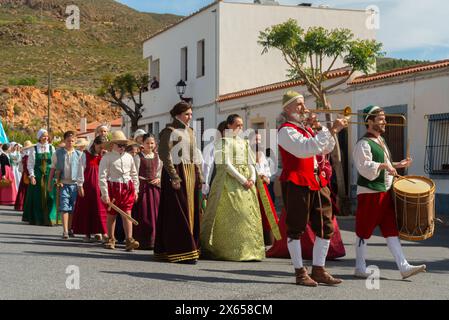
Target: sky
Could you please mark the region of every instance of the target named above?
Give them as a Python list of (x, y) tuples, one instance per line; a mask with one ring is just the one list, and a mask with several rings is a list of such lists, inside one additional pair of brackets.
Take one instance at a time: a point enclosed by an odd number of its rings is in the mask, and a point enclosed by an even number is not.
[[(370, 6), (376, 6), (380, 14), (380, 27), (377, 34), (377, 39), (383, 43), (387, 57), (434, 61), (438, 60), (449, 59), (449, 23), (448, 19), (449, 13), (449, 0), (375, 0), (370, 1), (360, 0), (329, 0), (319, 1), (309, 0), (305, 1), (299, 0), (277, 0), (281, 4), (290, 5), (305, 2), (309, 2), (316, 6), (323, 4), (336, 8), (365, 9)], [(214, 0), (116, 0), (139, 11), (161, 13), (170, 13), (180, 15), (188, 15), (209, 4)], [(227, 2), (237, 2), (252, 3), (254, 0), (231, 0)]]

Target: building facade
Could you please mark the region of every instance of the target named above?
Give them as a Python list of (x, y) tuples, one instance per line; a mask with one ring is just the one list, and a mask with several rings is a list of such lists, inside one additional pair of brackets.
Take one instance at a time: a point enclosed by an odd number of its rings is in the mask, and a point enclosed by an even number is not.
[[(354, 113), (360, 113), (367, 105), (377, 105), (383, 107), (387, 114), (399, 114), (405, 117), (404, 127), (387, 127), (386, 138), (393, 155), (393, 161), (399, 161), (407, 157), (407, 152), (413, 159), (413, 164), (404, 174), (431, 178), (436, 183), (436, 208), (439, 215), (449, 215), (449, 60), (364, 76), (354, 74), (353, 79), (329, 92), (328, 97), (334, 109), (341, 110), (346, 106), (351, 106)], [(244, 117), (245, 127), (256, 129), (276, 129), (277, 125), (276, 120), (281, 111), (282, 97), (286, 90), (295, 90), (305, 94), (306, 105), (310, 108), (316, 108), (314, 98), (307, 93), (307, 89), (299, 82), (291, 82), (287, 81), (222, 95), (218, 98), (219, 119), (225, 119), (230, 113), (239, 113)], [(349, 194), (352, 198), (356, 197), (357, 172), (351, 159), (353, 148), (366, 131), (363, 123), (349, 126), (343, 137), (343, 148), (347, 177)], [(266, 146), (276, 153), (277, 149), (274, 130), (274, 134), (267, 131)], [(330, 81), (337, 81), (346, 75), (345, 70), (332, 72)], [(362, 116), (353, 116), (351, 122), (362, 122)], [(388, 118), (389, 122), (397, 122), (399, 118)]]
[[(146, 92), (143, 97), (145, 109), (140, 127), (157, 134), (170, 120), (169, 111), (179, 100), (175, 86), (182, 79), (188, 84), (184, 96), (193, 99), (194, 119), (203, 124), (205, 128), (214, 128), (219, 121), (218, 98), (225, 94), (287, 80), (287, 65), (283, 60), (280, 52), (274, 50), (262, 56), (262, 47), (257, 43), (260, 31), (293, 18), (305, 29), (314, 26), (321, 26), (328, 29), (341, 28), (350, 29), (358, 39), (375, 39), (375, 31), (366, 24), (372, 17), (373, 12), (307, 6), (252, 4), (217, 1), (172, 26), (160, 31), (143, 43), (143, 56), (148, 62), (150, 76), (157, 79), (159, 86)], [(341, 60), (336, 62), (335, 69), (344, 65)], [(129, 121), (125, 121), (125, 126), (129, 129)]]

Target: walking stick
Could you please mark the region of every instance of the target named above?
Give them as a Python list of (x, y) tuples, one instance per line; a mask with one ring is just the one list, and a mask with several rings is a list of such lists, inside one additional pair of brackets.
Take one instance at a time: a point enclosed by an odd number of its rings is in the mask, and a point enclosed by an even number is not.
[(123, 217), (132, 222), (135, 226), (139, 225), (138, 221), (137, 221), (134, 219), (129, 215), (118, 207), (112, 202), (111, 201), (108, 205), (108, 210), (109, 212), (111, 208), (113, 209)]

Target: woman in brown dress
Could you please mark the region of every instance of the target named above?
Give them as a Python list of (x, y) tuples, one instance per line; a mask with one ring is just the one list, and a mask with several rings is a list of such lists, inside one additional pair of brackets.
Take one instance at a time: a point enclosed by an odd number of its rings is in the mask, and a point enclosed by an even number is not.
[(201, 163), (201, 155), (197, 149), (194, 132), (189, 126), (192, 118), (192, 106), (185, 102), (180, 102), (170, 111), (174, 121), (162, 130), (160, 135), (159, 156), (163, 163), (161, 182), (161, 196), (157, 222), (154, 254), (156, 259), (162, 261), (195, 264), (199, 256), (199, 233), (200, 207), (199, 194), (203, 181), (200, 167)]

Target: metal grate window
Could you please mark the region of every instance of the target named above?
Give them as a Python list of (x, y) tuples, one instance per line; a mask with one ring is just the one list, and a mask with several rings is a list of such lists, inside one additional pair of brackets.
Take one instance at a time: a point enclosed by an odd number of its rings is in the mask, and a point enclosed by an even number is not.
[(425, 168), (425, 172), (429, 174), (440, 175), (449, 175), (449, 112), (444, 114), (436, 114), (428, 116), (429, 123), (427, 137)]

